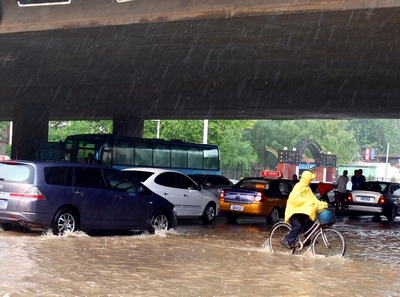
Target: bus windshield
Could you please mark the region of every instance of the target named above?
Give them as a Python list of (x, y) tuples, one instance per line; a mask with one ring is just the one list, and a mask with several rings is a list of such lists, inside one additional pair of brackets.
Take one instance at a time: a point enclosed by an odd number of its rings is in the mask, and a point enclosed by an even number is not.
[(190, 143), (182, 141), (169, 141), (158, 139), (149, 139), (117, 136), (112, 134), (84, 134), (68, 136), (64, 143), (63, 159), (70, 162), (89, 163), (112, 167), (120, 169), (132, 167), (153, 167), (177, 170), (187, 174), (203, 173), (204, 174), (220, 174), (220, 154), (218, 146), (209, 144), (204, 144)]

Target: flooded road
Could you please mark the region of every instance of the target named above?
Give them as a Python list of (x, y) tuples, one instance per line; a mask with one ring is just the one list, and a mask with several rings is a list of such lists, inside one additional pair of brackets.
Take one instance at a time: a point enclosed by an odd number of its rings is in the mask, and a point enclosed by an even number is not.
[(400, 226), (399, 220), (391, 224), (372, 222), (370, 218), (353, 220), (341, 216), (335, 226), (346, 236), (347, 250), (344, 258), (325, 258), (313, 256), (309, 253), (302, 255), (281, 255), (260, 247), (268, 235), (271, 226), (266, 224), (264, 219), (240, 219), (238, 224), (227, 224), (224, 218), (219, 217), (213, 225), (204, 226), (198, 221), (181, 222), (176, 230), (165, 234), (145, 235), (115, 234), (87, 234), (80, 232), (67, 236), (56, 236), (31, 232), (12, 231), (6, 232), (0, 231), (0, 296), (252, 296), (370, 296), (400, 296), (398, 241)]

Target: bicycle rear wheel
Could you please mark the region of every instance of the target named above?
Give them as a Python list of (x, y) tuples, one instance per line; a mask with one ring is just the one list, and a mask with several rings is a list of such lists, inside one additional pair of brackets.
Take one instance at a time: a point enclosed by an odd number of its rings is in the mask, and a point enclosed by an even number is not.
[(338, 256), (343, 257), (345, 253), (346, 249), (346, 245), (345, 240), (342, 234), (338, 231), (334, 229), (321, 229), (315, 236), (312, 243), (312, 251), (314, 255), (323, 255), (327, 257), (334, 256)]
[(281, 244), (281, 240), (286, 236), (291, 229), (290, 225), (286, 223), (277, 223), (272, 227), (269, 238), (269, 242), (270, 250), (273, 252), (278, 252), (282, 253), (293, 254), (294, 250), (295, 249), (289, 249), (285, 247), (285, 246)]

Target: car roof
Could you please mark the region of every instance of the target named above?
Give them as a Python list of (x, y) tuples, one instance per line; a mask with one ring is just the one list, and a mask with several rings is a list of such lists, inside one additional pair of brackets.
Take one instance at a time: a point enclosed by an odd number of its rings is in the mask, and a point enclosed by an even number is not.
[(364, 183), (368, 183), (368, 184), (372, 183), (387, 184), (400, 184), (400, 183), (396, 182), (384, 181), (364, 181)]
[(289, 181), (289, 182), (293, 180), (289, 179), (279, 178), (273, 178), (257, 177), (246, 177), (242, 179), (238, 182), (240, 182), (244, 180), (254, 179), (257, 180), (274, 181), (274, 180)]
[(166, 169), (158, 168), (140, 167), (134, 167), (130, 168), (125, 168), (121, 170), (124, 171), (140, 171), (156, 173), (172, 172), (179, 173), (183, 174), (183, 173), (179, 171)]
[(214, 174), (202, 174), (196, 173), (198, 174), (187, 174), (190, 176), (207, 177), (214, 176), (222, 176), (224, 175)]
[(99, 168), (117, 170), (117, 169), (109, 167), (98, 165), (92, 164), (80, 163), (61, 161), (38, 161), (18, 160), (7, 160), (3, 161), (0, 161), (0, 163), (9, 164), (22, 164), (38, 166), (51, 166), (68, 167), (72, 167), (70, 166), (77, 167), (82, 167)]

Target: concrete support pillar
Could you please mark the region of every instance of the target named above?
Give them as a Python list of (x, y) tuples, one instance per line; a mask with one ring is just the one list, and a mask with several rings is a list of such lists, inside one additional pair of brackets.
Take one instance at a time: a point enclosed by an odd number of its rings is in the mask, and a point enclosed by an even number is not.
[(48, 141), (48, 133), (49, 111), (47, 105), (31, 102), (33, 103), (17, 103), (14, 108), (13, 113), (12, 149), (11, 154), (11, 159), (32, 160), (35, 158), (35, 151), (34, 142), (41, 141)]
[(141, 118), (134, 117), (125, 115), (119, 115), (119, 116), (113, 118), (113, 133), (119, 135), (130, 137), (137, 137), (142, 138), (143, 136), (144, 124), (144, 120)]
[[(293, 175), (294, 174), (298, 174), (298, 165), (294, 164), (280, 163), (277, 164), (277, 170), (283, 173), (283, 178), (288, 179), (292, 179)], [(298, 178), (300, 178), (299, 175)]]

